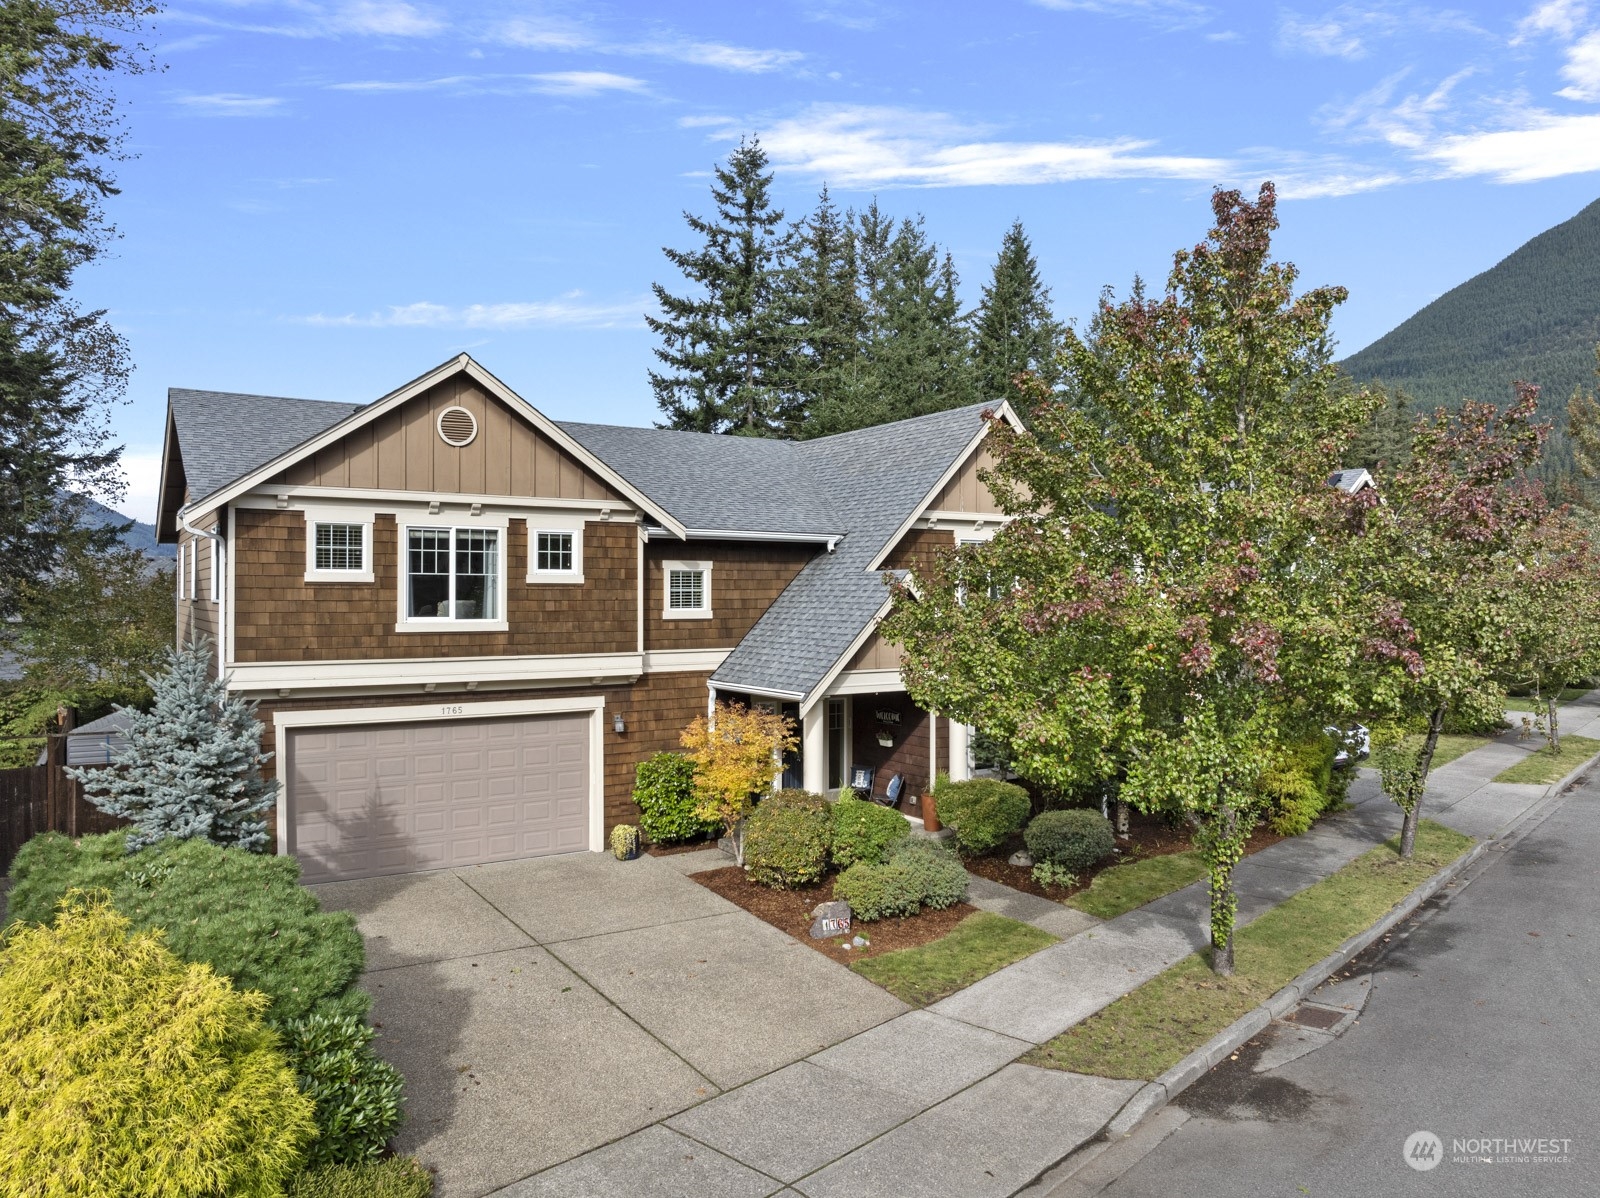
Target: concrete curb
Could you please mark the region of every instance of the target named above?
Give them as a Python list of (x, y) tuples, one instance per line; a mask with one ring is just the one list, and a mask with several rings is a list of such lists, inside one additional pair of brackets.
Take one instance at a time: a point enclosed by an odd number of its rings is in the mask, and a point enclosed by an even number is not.
[(1344, 942), (1337, 950), (1299, 975), (1265, 1002), (1244, 1015), (1177, 1064), (1137, 1091), (1109, 1122), (1101, 1135), (1104, 1140), (1122, 1139), (1262, 1029), (1295, 1008), (1311, 992), (1406, 918), (1500, 842), (1541, 812), (1577, 778), (1600, 762), (1598, 753), (1549, 786), (1539, 800), (1490, 837), (1419, 885), (1375, 924)]

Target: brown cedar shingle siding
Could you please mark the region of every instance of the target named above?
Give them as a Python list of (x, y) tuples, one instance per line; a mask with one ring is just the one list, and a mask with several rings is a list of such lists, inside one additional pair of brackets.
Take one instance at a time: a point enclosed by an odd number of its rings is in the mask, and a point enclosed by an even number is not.
[[(884, 793), (890, 778), (897, 773), (903, 777), (902, 805), (908, 807), (911, 814), (918, 814), (916, 803), (909, 801), (929, 788), (930, 717), (913, 704), (909, 696), (899, 693), (854, 696), (852, 764), (876, 768), (874, 791), (879, 794)], [(900, 725), (880, 724), (875, 714), (878, 709), (897, 711), (902, 716)], [(945, 758), (947, 751), (948, 719), (940, 719), (940, 756)], [(888, 732), (894, 740), (893, 747), (885, 748), (876, 740), (880, 729)]]
[[(301, 708), (338, 709), (417, 703), (438, 706), (462, 699), (470, 703), (603, 695), (606, 706), (603, 714), (605, 798), (604, 820), (607, 833), (617, 823), (638, 824), (639, 811), (632, 798), (637, 763), (657, 752), (678, 749), (680, 732), (696, 716), (706, 712), (707, 673), (664, 673), (647, 675), (631, 686), (521, 690), (423, 695), (314, 697), (301, 700), (274, 700), (262, 704), (257, 716), (264, 723), (263, 748), (276, 754), (281, 747), (275, 743), (272, 711)], [(619, 712), (624, 718), (626, 731), (620, 735), (613, 731), (612, 720)], [(275, 836), (276, 812), (267, 813), (268, 826)], [(275, 776), (276, 756), (265, 767), (266, 776)]]
[(510, 521), (505, 559), (509, 632), (395, 632), (399, 612), (397, 522), (393, 515), (378, 515), (373, 528), (374, 583), (308, 583), (304, 581), (306, 520), (301, 511), (240, 509), (236, 514), (235, 559), (235, 661), (331, 660), (453, 656), (632, 652), (637, 650), (637, 526), (631, 522), (587, 522), (583, 536), (585, 582), (581, 584), (527, 583), (527, 528), (525, 520)]
[[(653, 540), (646, 547), (645, 613), (647, 650), (710, 648), (728, 648), (738, 643), (788, 584), (822, 547), (804, 544)], [(711, 561), (711, 619), (664, 619), (665, 560)]]
[[(346, 436), (338, 442), (287, 468), (269, 483), (351, 488), (596, 500), (615, 500), (613, 492), (599, 479), (502, 404), (482, 392), (470, 379), (456, 376)], [(436, 422), (441, 410), (458, 405), (473, 413), (479, 423), (478, 434), (470, 444), (456, 449), (439, 437)]]
[(883, 569), (888, 570), (924, 570), (933, 562), (940, 550), (953, 549), (956, 543), (953, 531), (938, 529), (911, 529), (904, 534), (885, 559)]

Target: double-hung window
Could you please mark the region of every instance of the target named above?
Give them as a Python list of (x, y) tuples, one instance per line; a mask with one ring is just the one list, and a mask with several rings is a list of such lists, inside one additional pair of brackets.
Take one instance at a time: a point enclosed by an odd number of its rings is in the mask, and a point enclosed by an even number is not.
[(711, 562), (668, 561), (664, 563), (664, 618), (708, 618), (712, 615), (711, 598)]
[(405, 616), (408, 621), (442, 621), (461, 622), (501, 620), (501, 530), (476, 528), (412, 527), (407, 529)]

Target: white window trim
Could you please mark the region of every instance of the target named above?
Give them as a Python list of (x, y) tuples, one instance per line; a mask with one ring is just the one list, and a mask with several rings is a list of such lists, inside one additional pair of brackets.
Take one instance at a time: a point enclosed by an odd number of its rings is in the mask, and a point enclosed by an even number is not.
[(214, 604), (220, 603), (221, 593), (219, 561), (220, 555), (220, 542), (217, 536), (208, 537), (209, 553), (209, 599)]
[[(447, 518), (430, 519), (424, 516), (409, 522), (399, 522), (396, 562), (397, 604), (396, 632), (440, 632), (463, 633), (508, 631), (507, 606), (507, 571), (506, 567), (508, 534), (506, 523), (486, 521), (463, 523)], [(499, 566), (497, 585), (497, 609), (500, 613), (499, 618), (465, 620), (452, 617), (409, 617), (408, 612), (409, 556), (409, 534), (412, 529), (449, 529), (453, 570), (455, 533), (465, 530), (493, 530), (498, 532)]]
[(177, 599), (181, 602), (187, 598), (186, 591), (186, 566), (187, 542), (180, 541), (177, 547), (176, 566), (175, 570)]
[[(577, 527), (541, 526), (528, 521), (528, 559), (527, 582), (549, 584), (580, 584), (584, 582), (583, 531), (581, 525)], [(573, 568), (568, 570), (542, 570), (537, 567), (537, 554), (538, 539), (541, 534), (568, 535), (572, 537), (572, 552)]]
[[(372, 539), (373, 517), (369, 514), (354, 516), (307, 510), (305, 514), (306, 526), (306, 564), (305, 581), (309, 583), (371, 583), (375, 581), (372, 558)], [(316, 564), (316, 527), (323, 524), (360, 525), (362, 532), (362, 570), (317, 569)]]
[[(663, 561), (663, 574), (662, 608), (664, 620), (695, 619), (709, 619), (713, 617), (712, 576), (713, 563), (709, 561), (670, 561)], [(703, 576), (703, 607), (698, 609), (673, 608), (670, 604), (671, 594), (671, 574), (675, 571), (700, 571)]]

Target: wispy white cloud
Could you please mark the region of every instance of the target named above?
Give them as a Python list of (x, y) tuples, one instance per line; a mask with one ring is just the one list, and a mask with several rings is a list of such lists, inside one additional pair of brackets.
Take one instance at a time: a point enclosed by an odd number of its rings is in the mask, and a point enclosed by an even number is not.
[(446, 22), (428, 11), (400, 0), (353, 0), (327, 12), (323, 19), (331, 31), (355, 34), (400, 37), (429, 37), (443, 30)]
[(1422, 156), (1441, 165), (1450, 175), (1486, 175), (1501, 183), (1522, 183), (1600, 170), (1600, 114), (1563, 115), (1535, 113), (1520, 127), (1445, 136), (1422, 150)]
[(1414, 35), (1466, 34), (1485, 38), (1485, 31), (1469, 17), (1457, 11), (1416, 5), (1370, 4), (1344, 3), (1316, 16), (1287, 11), (1280, 13), (1276, 40), (1279, 51), (1354, 60), (1366, 57), (1378, 42)]
[(610, 328), (641, 326), (643, 312), (654, 305), (647, 296), (611, 303), (598, 303), (586, 298), (582, 291), (571, 291), (553, 300), (452, 306), (426, 302), (389, 306), (381, 311), (363, 315), (317, 315), (295, 318), (296, 322), (325, 327), (394, 328), (457, 328), (498, 330), (535, 327)]
[[(228, 6), (238, 15), (223, 19), (190, 8), (165, 12), (164, 19), (232, 31), (308, 39), (356, 36), (427, 38), (442, 33), (450, 26), (432, 10), (403, 0), (345, 0), (341, 3), (325, 4), (302, 0), (291, 0), (283, 5), (257, 5), (246, 2)], [(281, 10), (254, 21), (242, 16), (242, 10), (266, 7)]]
[(1600, 101), (1600, 30), (1589, 34), (1575, 42), (1567, 48), (1567, 59), (1562, 68), (1561, 74), (1569, 85), (1556, 94), (1569, 100), (1589, 102)]
[(1137, 19), (1168, 29), (1190, 28), (1208, 21), (1214, 14), (1209, 6), (1189, 0), (1033, 0), (1037, 6), (1058, 11), (1083, 12), (1098, 15)]
[(1284, 13), (1280, 19), (1276, 43), (1282, 51), (1306, 53), (1317, 56), (1356, 59), (1366, 56), (1368, 48), (1357, 26), (1353, 23), (1330, 14), (1310, 19), (1293, 13)]
[[(1077, 180), (1149, 177), (1211, 180), (1226, 172), (1229, 164), (1220, 159), (1149, 153), (1152, 141), (1125, 138), (1101, 140), (1009, 141), (986, 137), (987, 130), (959, 122), (947, 114), (892, 107), (816, 105), (797, 116), (764, 124), (760, 130), (761, 141), (776, 166), (804, 173), (841, 187), (938, 187), (1052, 183)], [(713, 135), (720, 141), (738, 137), (739, 127), (730, 122)]]
[(1511, 44), (1516, 45), (1539, 35), (1553, 35), (1563, 40), (1572, 38), (1584, 24), (1587, 16), (1587, 5), (1584, 0), (1548, 0), (1538, 5), (1519, 23)]
[(209, 94), (191, 94), (174, 97), (173, 102), (185, 110), (197, 115), (221, 117), (256, 117), (276, 115), (281, 109), (284, 102), (281, 97), (255, 96), (236, 93), (213, 93)]
[(555, 51), (584, 51), (599, 54), (660, 59), (740, 73), (767, 73), (801, 61), (805, 55), (798, 51), (756, 48), (663, 34), (636, 40), (619, 40), (605, 38), (572, 21), (543, 18), (518, 17), (499, 24), (491, 33), (492, 40), (519, 47)]
[(649, 89), (645, 80), (601, 71), (566, 71), (529, 74), (504, 74), (458, 75), (418, 80), (375, 80), (343, 82), (329, 85), (330, 90), (373, 93), (447, 91), (462, 94), (514, 94), (533, 93), (563, 96), (588, 96), (611, 92), (643, 93)]

